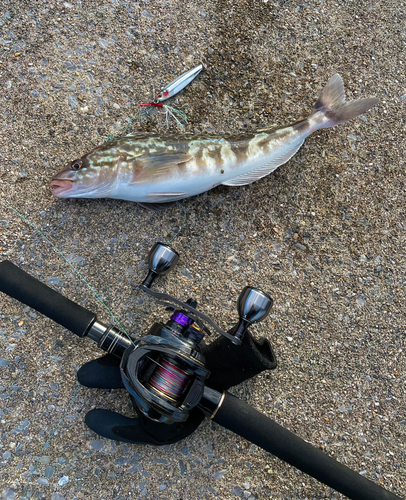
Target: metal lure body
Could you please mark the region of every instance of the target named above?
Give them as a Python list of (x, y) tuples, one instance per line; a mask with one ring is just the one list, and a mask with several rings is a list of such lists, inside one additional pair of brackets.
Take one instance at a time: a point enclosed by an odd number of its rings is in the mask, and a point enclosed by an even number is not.
[(139, 133), (119, 138), (96, 148), (78, 160), (68, 164), (65, 169), (56, 175), (49, 185), (56, 197), (111, 198), (127, 200), (145, 204), (152, 204), (172, 202), (204, 192), (218, 185), (237, 186), (249, 184), (267, 175), (286, 162), (296, 153), (309, 135), (319, 129), (331, 127), (360, 115), (376, 104), (378, 99), (371, 98), (345, 103), (343, 82), (339, 75), (334, 75), (327, 84), (309, 117), (279, 129), (260, 129), (256, 133), (225, 136), (213, 135), (163, 135)]
[(156, 100), (157, 102), (161, 102), (166, 100), (172, 97), (178, 93), (186, 87), (190, 83), (194, 80), (203, 69), (203, 65), (201, 64), (194, 68), (184, 73), (170, 83), (157, 95)]

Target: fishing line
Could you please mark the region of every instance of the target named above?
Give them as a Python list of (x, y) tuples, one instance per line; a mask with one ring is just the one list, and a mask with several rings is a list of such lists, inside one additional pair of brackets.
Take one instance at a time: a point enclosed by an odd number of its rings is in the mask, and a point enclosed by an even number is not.
[(157, 363), (159, 365), (149, 380), (148, 385), (166, 397), (175, 401), (178, 401), (186, 384), (190, 377), (190, 374), (181, 369), (177, 366), (166, 359), (162, 359), (161, 364)]
[[(165, 366), (159, 366), (157, 371), (153, 380), (153, 386), (158, 390), (164, 390), (174, 398), (177, 399), (188, 376), (185, 372), (168, 362)], [(1, 200), (6, 206), (12, 210), (27, 224), (39, 234), (68, 265), (86, 286), (110, 315), (113, 321), (133, 344), (134, 343), (132, 339), (110, 309), (104, 302), (95, 290), (85, 278), (72, 264), (51, 240), (22, 214), (7, 201)], [(184, 112), (166, 104), (159, 104), (154, 101), (145, 105), (145, 110), (141, 113), (132, 118), (128, 118), (126, 124), (123, 129), (114, 136), (110, 136), (105, 139), (105, 142), (109, 141), (124, 135), (132, 124), (136, 119), (149, 114), (153, 107), (162, 107), (165, 111), (166, 126), (169, 127), (169, 117), (172, 117), (181, 128), (185, 128), (182, 122), (187, 123), (187, 116)], [(64, 419), (80, 388), (79, 383), (71, 398), (64, 413), (44, 445), (39, 456), (36, 461), (23, 493), (22, 499), (26, 498), (27, 493), (40, 459)], [(178, 230), (168, 243), (169, 245), (176, 239), (183, 229), (186, 223), (187, 215), (186, 210), (180, 202), (177, 202), (183, 212), (183, 221)]]
[(151, 108), (147, 108), (146, 110), (132, 118), (127, 118), (127, 123), (123, 129), (115, 135), (106, 137), (104, 141), (107, 142), (114, 139), (121, 137), (128, 129), (130, 126), (136, 119), (146, 115), (151, 111)]
[(182, 203), (178, 201), (177, 203), (183, 211), (183, 215), (184, 215), (183, 221), (179, 229), (176, 233), (170, 240), (167, 244), (170, 245), (177, 237), (180, 234), (184, 227), (186, 223), (187, 215), (186, 210), (182, 204)]
[[(133, 340), (108, 306), (107, 306), (99, 295), (86, 279), (73, 265), (51, 240), (39, 229), (32, 223), (28, 219), (9, 203), (5, 200), (1, 200), (5, 205), (16, 213), (22, 220), (36, 231), (53, 249), (69, 266), (75, 273), (85, 284), (94, 295), (99, 302), (106, 310), (110, 315), (113, 321), (127, 337), (132, 343)], [(179, 229), (167, 244), (171, 244), (178, 236), (184, 228), (187, 218), (187, 211), (179, 200), (177, 203), (183, 211), (183, 221)]]
[[(38, 228), (32, 223), (21, 213), (9, 203), (5, 200), (1, 200), (5, 206), (14, 211), (17, 215), (20, 218), (40, 235), (52, 248), (68, 265), (85, 284), (104, 308), (106, 309), (115, 323), (128, 338), (133, 343), (132, 339), (110, 309), (104, 302), (92, 286), (88, 282), (84, 276), (79, 272), (52, 241)], [(43, 447), (39, 456), (35, 462), (34, 466), (23, 493), (22, 500), (27, 497), (28, 489), (39, 462), (44, 452), (49, 446), (50, 441), (57, 431), (60, 425), (64, 419), (71, 405), (75, 399), (80, 387), (79, 383), (72, 397), (69, 402), (65, 411), (60, 420), (50, 435)], [(186, 210), (182, 204), (178, 201), (177, 203), (182, 209), (184, 216), (183, 221), (179, 229), (169, 242), (169, 244), (173, 242), (183, 229), (186, 223), (187, 215)], [(175, 385), (180, 385), (181, 380), (177, 379)]]
[(50, 441), (57, 431), (60, 425), (64, 419), (71, 405), (75, 399), (78, 392), (81, 388), (80, 384), (77, 384), (76, 390), (75, 390), (73, 395), (68, 404), (66, 409), (55, 428), (51, 433), (48, 439), (45, 443), (34, 465), (34, 469), (32, 471), (23, 493), (22, 500), (26, 497), (28, 490), (30, 484), (37, 467), (38, 463), (40, 460), (44, 452), (48, 447)]
[(86, 285), (103, 307), (107, 310), (114, 322), (122, 331), (128, 338), (132, 342), (131, 338), (114, 314), (104, 302), (95, 290), (87, 281), (83, 275), (77, 270), (65, 256), (47, 236), (43, 233), (21, 213), (5, 200), (2, 200), (4, 204), (5, 204), (11, 209), (23, 220), (48, 242), (54, 250), (70, 267), (76, 274)]

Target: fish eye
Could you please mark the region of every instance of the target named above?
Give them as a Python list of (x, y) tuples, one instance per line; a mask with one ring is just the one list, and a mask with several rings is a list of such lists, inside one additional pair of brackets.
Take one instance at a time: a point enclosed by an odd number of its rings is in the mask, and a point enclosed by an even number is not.
[(75, 171), (77, 171), (83, 168), (83, 164), (82, 160), (78, 159), (79, 160), (74, 160), (71, 165), (71, 169)]

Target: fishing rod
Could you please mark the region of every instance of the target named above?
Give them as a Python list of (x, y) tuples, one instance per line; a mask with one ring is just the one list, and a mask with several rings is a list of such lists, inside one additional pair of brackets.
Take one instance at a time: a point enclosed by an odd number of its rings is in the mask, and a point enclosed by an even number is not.
[[(130, 338), (113, 326), (107, 326), (97, 320), (97, 315), (58, 293), (7, 260), (0, 263), (0, 291), (38, 311), (69, 330), (80, 338), (87, 337), (96, 342), (98, 347), (116, 358), (119, 366), (122, 383), (129, 393), (137, 413), (148, 421), (171, 428), (175, 425), (188, 422), (193, 414), (200, 413), (348, 497), (354, 500), (402, 500), (401, 498), (357, 473), (254, 409), (249, 405), (225, 390), (219, 390), (209, 385), (213, 363), (205, 359), (204, 337), (210, 333), (207, 324), (222, 336), (222, 340), (231, 346), (228, 351), (223, 351), (214, 369), (221, 372), (221, 363), (238, 365), (238, 360), (242, 358), (251, 325), (262, 320), (269, 314), (273, 301), (267, 293), (252, 287), (245, 287), (238, 298), (237, 306), (239, 321), (227, 333), (218, 327), (210, 318), (197, 310), (197, 303), (192, 299), (183, 302), (167, 294), (153, 291), (151, 287), (155, 279), (170, 272), (177, 265), (179, 254), (168, 245), (156, 243), (149, 252), (148, 261), (149, 272), (140, 287), (142, 291), (156, 298), (170, 310), (170, 319), (165, 323), (155, 322), (146, 335), (139, 338)], [(119, 433), (104, 432), (103, 426), (97, 428), (99, 433), (111, 439), (134, 442)], [(235, 355), (235, 359), (224, 359), (224, 352)], [(273, 359), (268, 368), (275, 368), (277, 361)], [(228, 375), (226, 369), (222, 375), (225, 380)]]

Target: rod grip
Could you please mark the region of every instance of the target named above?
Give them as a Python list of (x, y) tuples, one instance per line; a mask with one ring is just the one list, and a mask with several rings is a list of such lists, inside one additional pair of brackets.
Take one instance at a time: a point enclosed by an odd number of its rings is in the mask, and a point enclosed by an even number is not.
[(388, 491), (337, 461), (321, 450), (313, 446), (234, 396), (226, 391), (224, 401), (213, 418), (214, 421), (299, 469), (353, 500), (402, 500), (400, 497)]
[(69, 330), (79, 337), (85, 336), (96, 319), (95, 314), (70, 300), (41, 282), (7, 260), (0, 262), (0, 291), (36, 310)]

